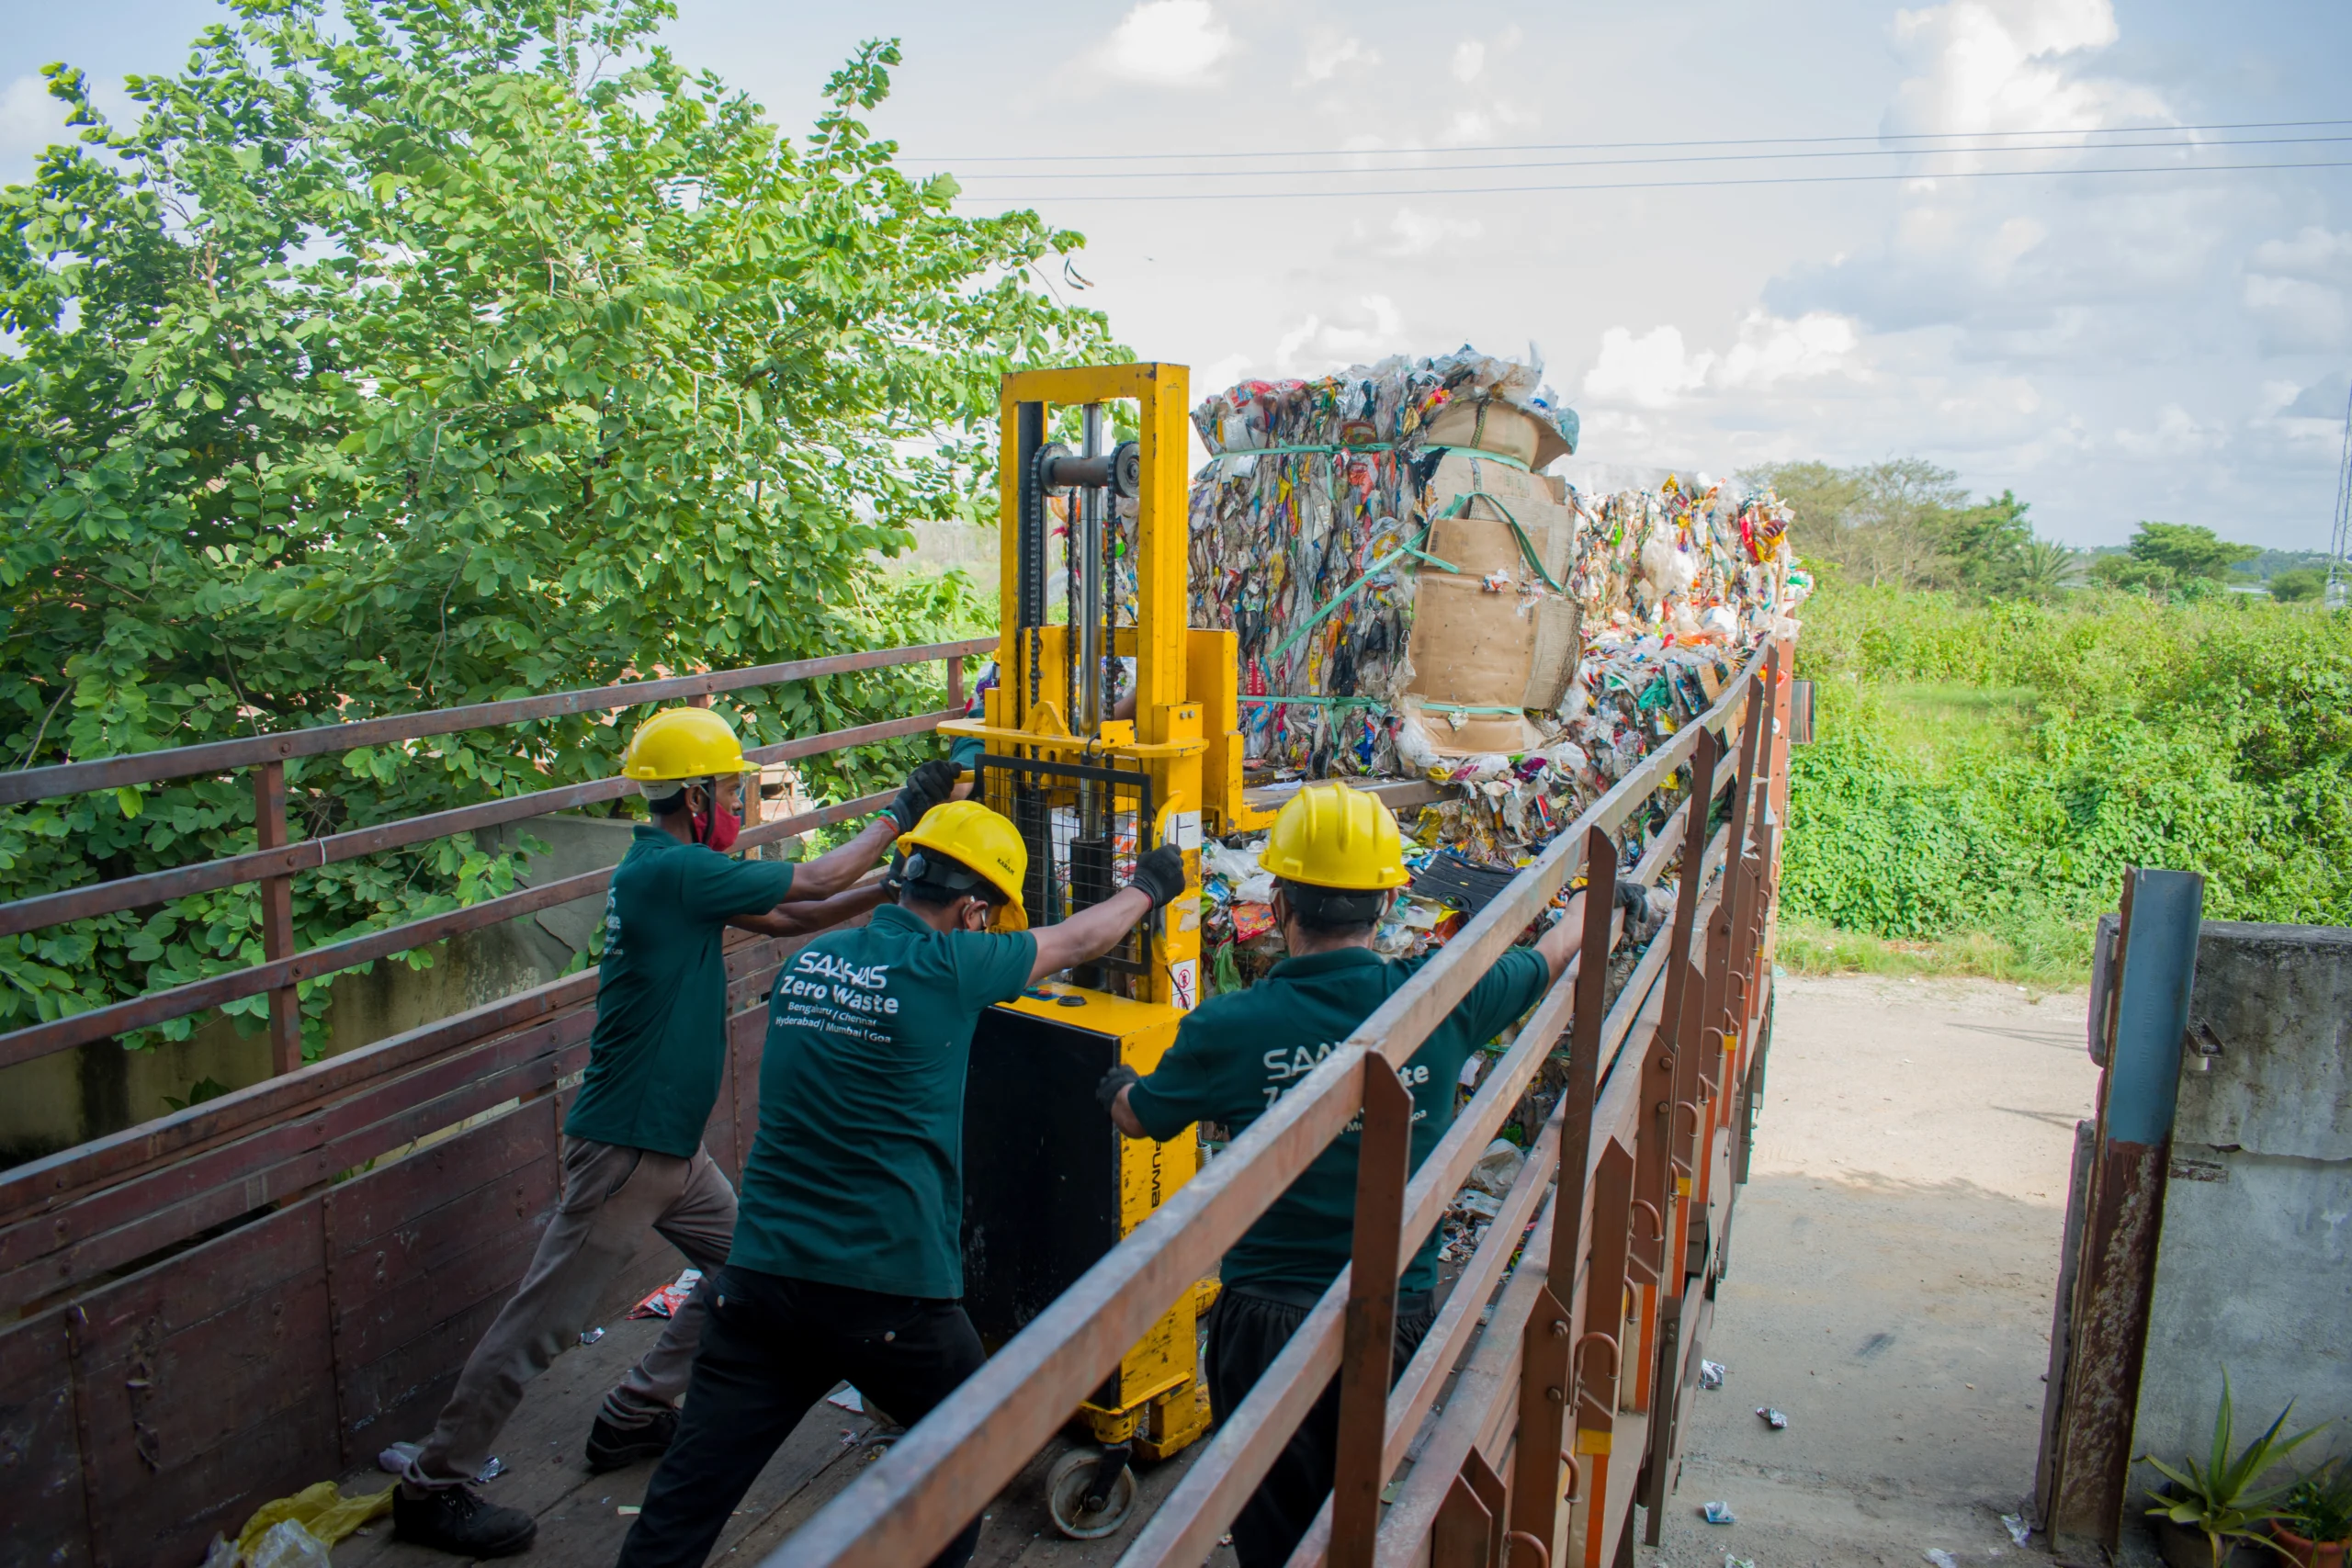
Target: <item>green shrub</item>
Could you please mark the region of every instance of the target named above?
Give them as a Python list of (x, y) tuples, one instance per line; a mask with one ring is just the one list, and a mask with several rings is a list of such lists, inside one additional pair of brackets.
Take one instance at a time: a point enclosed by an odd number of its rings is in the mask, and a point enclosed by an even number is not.
[[(2123, 869), (2137, 863), (2198, 871), (2206, 876), (2209, 918), (2352, 924), (2352, 618), (2233, 598), (2169, 604), (2126, 593), (2085, 592), (2060, 605), (1968, 603), (1951, 595), (1833, 586), (1809, 605), (1797, 672), (1816, 681), (1817, 742), (1794, 752), (1782, 901), (1792, 922), (1873, 939), (1937, 944), (1953, 968), (2042, 973), (2083, 962), (2096, 915), (2114, 907)], [(1805, 951), (1821, 959), (1837, 948), (1816, 939)]]

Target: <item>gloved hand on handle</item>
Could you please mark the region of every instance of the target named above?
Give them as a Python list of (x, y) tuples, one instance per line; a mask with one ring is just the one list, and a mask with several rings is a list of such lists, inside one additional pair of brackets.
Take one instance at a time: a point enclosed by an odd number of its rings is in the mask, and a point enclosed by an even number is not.
[(1182, 852), (1171, 845), (1163, 844), (1137, 857), (1129, 886), (1144, 892), (1151, 898), (1153, 912), (1158, 912), (1184, 891), (1186, 881)]
[(947, 801), (960, 779), (960, 770), (951, 761), (936, 760), (921, 764), (913, 770), (889, 810), (900, 833), (910, 831), (932, 808)]
[(1133, 1066), (1122, 1064), (1111, 1068), (1101, 1080), (1095, 1091), (1095, 1097), (1106, 1113), (1111, 1112), (1121, 1092), (1125, 1089), (1140, 1081), (1140, 1076)]

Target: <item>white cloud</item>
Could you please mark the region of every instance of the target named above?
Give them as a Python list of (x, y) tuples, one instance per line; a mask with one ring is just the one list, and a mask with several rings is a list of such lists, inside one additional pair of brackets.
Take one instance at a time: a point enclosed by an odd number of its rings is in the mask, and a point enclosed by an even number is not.
[(2277, 412), (2282, 418), (2319, 420), (2340, 424), (2346, 417), (2347, 402), (2352, 402), (2352, 374), (2338, 371), (2298, 389), (2293, 383), (2285, 383)]
[(2242, 290), (2242, 303), (2262, 330), (2262, 345), (2268, 353), (2288, 355), (2344, 347), (2352, 338), (2352, 236), (2309, 225), (2290, 239), (2268, 241), (2254, 248)]
[[(1945, 131), (2078, 130), (2123, 124), (2161, 124), (2172, 118), (2161, 96), (2138, 85), (2093, 78), (2077, 73), (2068, 57), (2111, 45), (2120, 35), (2110, 0), (1952, 0), (1951, 4), (1897, 13), (1893, 32), (1898, 51), (1907, 55), (1917, 73), (1902, 85), (1885, 116), (1883, 130), (1891, 135)], [(1939, 167), (1982, 166), (1980, 159), (1937, 160)], [(2063, 160), (2072, 153), (2038, 154), (2040, 161)]]
[(1466, 85), (1476, 80), (1485, 67), (1486, 47), (1483, 41), (1473, 39), (1463, 40), (1453, 51), (1450, 67), (1451, 73), (1456, 82)]
[(2197, 456), (2217, 446), (2226, 434), (2219, 428), (2200, 424), (2177, 402), (2168, 402), (2160, 409), (2152, 430), (2116, 429), (2113, 441), (2122, 451), (2143, 457)]
[(1204, 86), (1216, 85), (1218, 68), (1236, 50), (1231, 29), (1217, 17), (1210, 0), (1142, 0), (1125, 16), (1107, 39), (1089, 55), (1090, 63), (1102, 73), (1125, 80), (1163, 85)]
[(1409, 207), (1398, 209), (1388, 224), (1385, 238), (1376, 245), (1381, 254), (1399, 258), (1428, 254), (1445, 243), (1475, 240), (1485, 234), (1485, 225), (1480, 220), (1426, 213)]
[(1657, 327), (1637, 339), (1624, 327), (1612, 327), (1603, 333), (1598, 359), (1582, 382), (1583, 396), (1605, 401), (1630, 402), (1641, 408), (1664, 409), (1703, 383), (1715, 357), (1710, 354), (1688, 355), (1680, 330), (1670, 324)]
[(1410, 347), (1401, 313), (1390, 297), (1377, 293), (1360, 295), (1352, 310), (1340, 310), (1329, 318), (1317, 313), (1309, 315), (1280, 338), (1274, 356), (1278, 373), (1284, 376), (1319, 375), (1357, 363), (1367, 363)]
[(1694, 391), (1752, 392), (1832, 376), (1861, 380), (1867, 375), (1858, 357), (1859, 336), (1852, 320), (1826, 312), (1813, 312), (1791, 321), (1757, 310), (1743, 319), (1736, 343), (1726, 351), (1690, 351), (1679, 328), (1664, 324), (1637, 338), (1625, 327), (1613, 327), (1603, 333), (1597, 359), (1581, 382), (1586, 399), (1653, 410), (1668, 408)]
[(1381, 55), (1358, 37), (1329, 27), (1317, 28), (1308, 39), (1294, 85), (1310, 85), (1329, 82), (1344, 70), (1358, 73), (1368, 72), (1380, 63)]
[(2263, 328), (2262, 346), (2273, 354), (2290, 354), (2343, 347), (2352, 337), (2352, 313), (2344, 291), (2302, 279), (2252, 273), (2245, 280), (2243, 300), (2247, 311)]
[(2352, 233), (2337, 233), (2314, 226), (2307, 226), (2290, 239), (2267, 241), (2257, 246), (2250, 257), (2252, 266), (2260, 272), (2341, 284), (2352, 283)]
[(1768, 389), (1786, 380), (1810, 378), (1834, 374), (1860, 375), (1854, 357), (1859, 341), (1855, 324), (1849, 318), (1817, 310), (1792, 321), (1754, 310), (1742, 321), (1738, 342), (1724, 355), (1713, 379), (1725, 389)]

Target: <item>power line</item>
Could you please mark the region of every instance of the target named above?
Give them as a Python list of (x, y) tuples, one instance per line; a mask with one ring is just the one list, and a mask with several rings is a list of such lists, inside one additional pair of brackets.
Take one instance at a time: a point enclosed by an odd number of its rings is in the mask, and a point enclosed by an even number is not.
[(1023, 171), (969, 174), (966, 178), (994, 180), (1257, 179), (1276, 177), (1399, 174), (1449, 174), (1498, 170), (1593, 167), (1841, 158), (1926, 157), (1964, 154), (2000, 154), (2051, 152), (2107, 152), (2186, 149), (2202, 151), (2227, 147), (2346, 142), (2352, 135), (2239, 138), (2218, 141), (2146, 141), (2100, 146), (2075, 142), (2026, 144), (1998, 147), (1849, 149), (1801, 152), (1691, 154), (1549, 161), (1520, 161), (1439, 165), (1393, 164), (1356, 168), (1287, 168), (1218, 170), (1151, 170), (1101, 173), (1080, 171)]
[(1655, 150), (1719, 146), (1795, 145), (1925, 141), (2064, 134), (2088, 135), (2175, 134), (2195, 131), (2310, 129), (2352, 125), (2348, 119), (2312, 119), (2262, 122), (2227, 122), (2170, 126), (2086, 128), (2076, 130), (1956, 131), (1804, 137), (1743, 137), (1716, 139), (1518, 144), (1476, 144), (1447, 148), (1363, 148), (1079, 154), (959, 155), (950, 160), (902, 156), (914, 163), (1046, 163), (1251, 159), (1420, 153), (1445, 157), (1489, 152)]
[(2352, 159), (2293, 163), (2261, 163), (2228, 164), (2125, 166), (2064, 169), (1961, 171), (1929, 175), (1906, 172), (1838, 175), (1730, 176), (1675, 181), (1623, 181), (1464, 187), (1432, 186), (1312, 190), (1113, 193), (1050, 192), (1033, 197), (989, 193), (956, 196), (958, 201), (1019, 206), (1050, 202), (1289, 200), (1347, 197), (1470, 196), (1619, 190), (1666, 190), (1723, 187), (2016, 177), (2074, 177), (2111, 175), (2188, 174), (2352, 167)]

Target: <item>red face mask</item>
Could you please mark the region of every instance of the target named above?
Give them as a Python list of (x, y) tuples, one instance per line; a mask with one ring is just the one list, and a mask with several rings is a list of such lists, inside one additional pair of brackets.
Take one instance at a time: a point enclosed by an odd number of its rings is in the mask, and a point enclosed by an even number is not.
[(729, 851), (737, 840), (741, 825), (734, 814), (718, 806), (714, 795), (712, 814), (706, 816), (696, 813), (690, 818), (695, 840), (722, 854)]

